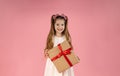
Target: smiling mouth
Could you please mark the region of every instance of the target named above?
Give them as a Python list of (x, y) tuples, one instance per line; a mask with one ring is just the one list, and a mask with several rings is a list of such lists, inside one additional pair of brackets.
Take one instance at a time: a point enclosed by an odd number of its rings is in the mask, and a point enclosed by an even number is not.
[(62, 29), (57, 29), (58, 31), (62, 31)]

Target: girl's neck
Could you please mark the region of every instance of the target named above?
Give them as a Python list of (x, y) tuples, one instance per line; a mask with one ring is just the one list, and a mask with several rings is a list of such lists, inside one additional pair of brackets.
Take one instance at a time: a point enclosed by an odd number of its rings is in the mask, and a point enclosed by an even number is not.
[(60, 37), (64, 36), (62, 34), (56, 33), (56, 35), (54, 36)]

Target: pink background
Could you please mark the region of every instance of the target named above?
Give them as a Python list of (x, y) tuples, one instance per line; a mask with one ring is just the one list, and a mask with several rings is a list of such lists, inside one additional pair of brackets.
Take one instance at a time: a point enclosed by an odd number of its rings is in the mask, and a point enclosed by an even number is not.
[(48, 34), (50, 27), (50, 19), (52, 14), (61, 13), (63, 13), (68, 16), (69, 20), (69, 26), (68, 26), (70, 34), (71, 34), (72, 38), (73, 45), (75, 50), (74, 51), (80, 58), (81, 59), (80, 63), (75, 66), (74, 65), (75, 76), (120, 76), (120, 22), (120, 1), (118, 0), (0, 0), (0, 76), (43, 76), (44, 72), (45, 66), (46, 61), (43, 55), (43, 50), (45, 46), (46, 38)]

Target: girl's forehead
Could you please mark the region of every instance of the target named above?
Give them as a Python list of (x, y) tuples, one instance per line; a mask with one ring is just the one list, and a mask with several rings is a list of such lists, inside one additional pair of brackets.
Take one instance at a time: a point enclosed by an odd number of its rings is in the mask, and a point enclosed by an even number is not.
[(64, 22), (66, 20), (62, 19), (56, 19), (56, 22)]

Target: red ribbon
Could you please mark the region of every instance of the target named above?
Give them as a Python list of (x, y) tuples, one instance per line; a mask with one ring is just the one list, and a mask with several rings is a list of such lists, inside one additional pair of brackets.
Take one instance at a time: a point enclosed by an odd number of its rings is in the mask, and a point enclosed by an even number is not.
[(58, 44), (58, 48), (59, 48), (61, 52), (56, 56), (51, 59), (52, 61), (56, 60), (56, 59), (61, 57), (63, 55), (66, 60), (70, 66), (73, 66), (69, 59), (68, 59), (66, 55), (70, 54), (72, 49), (73, 48), (68, 48), (67, 50), (63, 51), (62, 50), (62, 46), (61, 48), (60, 44)]

